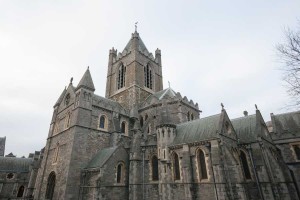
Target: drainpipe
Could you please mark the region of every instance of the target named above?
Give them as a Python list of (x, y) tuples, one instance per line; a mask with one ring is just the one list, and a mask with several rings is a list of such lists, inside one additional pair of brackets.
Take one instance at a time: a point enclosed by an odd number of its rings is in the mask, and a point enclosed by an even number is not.
[(215, 180), (215, 176), (212, 162), (211, 151), (211, 145), (212, 144), (208, 143), (205, 145), (209, 150), (209, 155), (211, 167), (213, 176), (214, 190), (215, 195), (216, 199), (217, 200), (218, 200), (218, 196), (216, 184)]
[(145, 200), (145, 148), (142, 148), (142, 152), (143, 156), (142, 165), (143, 169), (142, 167), (142, 194), (143, 198), (141, 199)]
[(255, 164), (254, 165), (254, 161), (253, 159), (251, 146), (247, 148), (248, 152), (250, 156), (251, 163), (254, 170), (254, 172), (256, 183), (258, 187), (259, 192), (262, 199), (263, 200), (264, 200), (264, 197), (262, 192), (260, 183), (258, 177)]

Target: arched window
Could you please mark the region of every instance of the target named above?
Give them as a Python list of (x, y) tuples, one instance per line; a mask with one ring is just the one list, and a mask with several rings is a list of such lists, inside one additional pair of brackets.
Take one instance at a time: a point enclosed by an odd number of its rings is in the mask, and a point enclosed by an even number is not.
[(204, 152), (202, 151), (204, 150), (199, 149), (198, 152), (198, 167), (199, 171), (200, 179), (206, 179), (208, 178), (207, 171), (205, 156)]
[(191, 115), (191, 120), (194, 120), (194, 116), (192, 112)]
[(121, 133), (125, 133), (124, 134), (127, 132), (126, 129), (126, 122), (123, 121), (121, 124)]
[(17, 194), (17, 197), (23, 197), (24, 191), (24, 186), (22, 186), (24, 185), (20, 186)]
[(152, 89), (152, 70), (149, 64), (147, 64), (147, 65), (144, 69), (145, 87), (146, 86), (148, 88)]
[(104, 129), (105, 127), (105, 125), (106, 121), (105, 123), (106, 119), (104, 115), (103, 115), (100, 117), (99, 128)]
[(45, 198), (51, 200), (53, 199), (53, 197), (55, 186), (56, 177), (55, 172), (51, 172), (49, 175), (47, 185), (46, 193)]
[(246, 154), (242, 151), (240, 151), (240, 157), (242, 164), (243, 171), (246, 179), (251, 179), (251, 176), (249, 167)]
[(179, 158), (176, 152), (175, 154), (174, 152), (173, 157), (173, 171), (174, 179), (176, 180), (180, 180), (180, 169), (179, 162)]
[(151, 162), (152, 168), (152, 180), (155, 181), (159, 180), (158, 169), (158, 160), (157, 156), (154, 155), (152, 158)]
[(117, 166), (117, 183), (123, 183), (124, 181), (124, 165), (121, 163), (120, 162)]
[(140, 126), (143, 127), (144, 121), (142, 116), (140, 116)]
[(124, 87), (125, 85), (125, 75), (126, 69), (122, 63), (119, 68), (118, 77), (118, 89), (120, 89)]
[(187, 115), (187, 120), (190, 121), (190, 112), (188, 112)]

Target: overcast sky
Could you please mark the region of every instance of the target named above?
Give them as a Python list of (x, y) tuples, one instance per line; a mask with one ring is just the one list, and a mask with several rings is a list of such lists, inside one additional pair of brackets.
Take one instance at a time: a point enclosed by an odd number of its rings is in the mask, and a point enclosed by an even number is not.
[(154, 53), (156, 48), (160, 48), (162, 52), (164, 86), (168, 87), (169, 80), (173, 89), (198, 103), (204, 117), (220, 112), (222, 101), (231, 118), (240, 117), (245, 109), (252, 115), (255, 110), (254, 104), (258, 105), (266, 121), (270, 120), (269, 114), (287, 112), (285, 108), (289, 101), (281, 80), (281, 73), (278, 69), (280, 65), (276, 56), (275, 45), (283, 40), (283, 27), (295, 28), (300, 17), (300, 0), (274, 0), (270, 1), (254, 0), (242, 0), (220, 1), (213, 0), (133, 1), (126, 0), (114, 1), (47, 1), (1, 0), (0, 5), (0, 117), (0, 136), (6, 136), (6, 154), (12, 152), (18, 156), (28, 156), (28, 154), (45, 146), (54, 104), (65, 86), (69, 83), (70, 78), (74, 77), (73, 84), (77, 84), (89, 65), (96, 89), (96, 94), (104, 96), (109, 49), (115, 47), (121, 52), (129, 40), (134, 29), (134, 23), (138, 20), (138, 31), (149, 51)]

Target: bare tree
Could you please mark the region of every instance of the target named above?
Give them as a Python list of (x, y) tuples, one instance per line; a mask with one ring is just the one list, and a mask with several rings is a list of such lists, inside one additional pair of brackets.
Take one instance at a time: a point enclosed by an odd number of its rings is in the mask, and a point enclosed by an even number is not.
[(293, 105), (300, 106), (300, 30), (298, 30), (294, 31), (290, 29), (286, 29), (285, 32), (285, 42), (276, 46), (278, 54), (279, 54), (280, 58), (283, 63), (283, 65), (281, 69), (284, 73), (283, 80), (287, 83), (286, 85), (288, 90), (288, 94), (291, 96), (294, 101)]

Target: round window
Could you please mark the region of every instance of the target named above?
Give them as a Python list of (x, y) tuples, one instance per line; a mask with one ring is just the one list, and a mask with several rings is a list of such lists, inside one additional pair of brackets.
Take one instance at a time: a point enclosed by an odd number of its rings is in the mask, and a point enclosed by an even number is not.
[(13, 179), (14, 178), (14, 174), (12, 173), (8, 173), (7, 175), (7, 179)]

